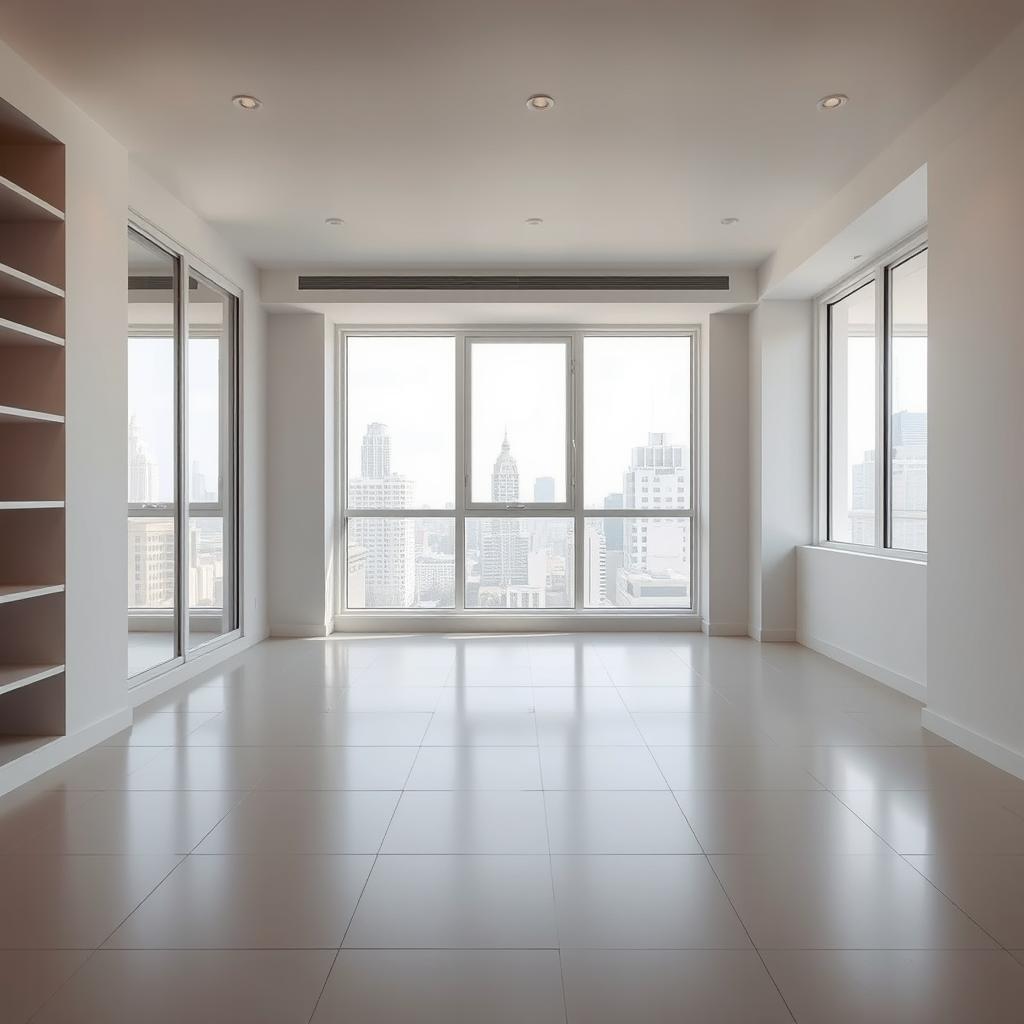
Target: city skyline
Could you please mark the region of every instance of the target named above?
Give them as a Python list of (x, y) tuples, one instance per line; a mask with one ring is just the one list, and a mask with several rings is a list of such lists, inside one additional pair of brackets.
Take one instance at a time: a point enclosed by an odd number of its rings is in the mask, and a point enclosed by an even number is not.
[[(348, 606), (373, 608), (453, 607), (455, 576), (454, 519), (415, 517), (415, 480), (396, 471), (391, 461), (399, 455), (387, 424), (375, 420), (367, 423), (360, 440), (357, 476), (349, 478)], [(517, 517), (472, 516), (466, 520), (465, 607), (546, 608), (573, 605), (574, 560), (573, 521), (569, 516), (531, 517), (527, 508)], [(689, 606), (689, 521), (685, 518), (638, 514), (609, 520), (598, 517), (585, 521), (584, 564), (584, 606)], [(632, 446), (618, 482), (621, 489), (605, 495), (603, 508), (623, 508), (625, 499), (639, 514), (678, 509), (689, 499), (689, 449), (662, 432), (647, 432), (646, 443)], [(522, 474), (507, 430), (489, 470), (489, 500), (498, 505), (520, 505)], [(359, 516), (359, 508), (410, 509), (409, 517)], [(547, 479), (534, 478), (533, 491), (549, 487)]]

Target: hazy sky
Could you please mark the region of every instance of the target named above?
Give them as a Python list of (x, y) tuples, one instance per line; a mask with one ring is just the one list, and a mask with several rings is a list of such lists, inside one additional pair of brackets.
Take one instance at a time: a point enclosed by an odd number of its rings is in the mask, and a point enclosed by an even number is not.
[[(452, 338), (349, 338), (347, 388), (349, 476), (359, 475), (361, 442), (367, 425), (375, 420), (389, 425), (392, 441), (392, 470), (416, 480), (416, 507), (444, 507), (454, 501), (454, 407), (455, 344)], [(605, 495), (622, 490), (622, 478), (632, 447), (646, 444), (648, 432), (669, 432), (677, 443), (689, 444), (690, 355), (688, 338), (592, 338), (585, 343), (586, 381), (585, 416), (587, 501), (593, 507), (602, 507)], [(565, 479), (565, 347), (561, 344), (522, 344), (490, 342), (473, 346), (472, 463), (476, 498), (489, 501), (491, 472), (507, 427), (510, 449), (519, 467), (521, 500), (532, 500), (534, 480), (547, 475), (556, 478), (556, 491)]]
[[(173, 498), (174, 470), (174, 358), (173, 343), (170, 338), (135, 338), (128, 344), (128, 381), (129, 415), (135, 417), (141, 437), (158, 468), (159, 480), (158, 500), (170, 502)], [(190, 341), (189, 360), (190, 463), (189, 476), (191, 480), (191, 462), (198, 461), (209, 491), (216, 491), (219, 459), (219, 339), (197, 338)]]
[[(896, 335), (893, 341), (892, 388), (892, 411), (927, 412), (927, 339), (909, 325), (926, 324), (926, 253), (900, 266), (894, 274), (893, 313)], [(865, 452), (876, 448), (875, 395), (876, 358), (880, 358), (881, 347), (875, 336), (850, 338), (848, 352), (848, 385), (849, 403), (847, 476), (852, 497), (852, 467), (864, 461)], [(849, 323), (875, 334), (874, 288), (867, 286), (836, 305), (832, 316), (849, 317)]]

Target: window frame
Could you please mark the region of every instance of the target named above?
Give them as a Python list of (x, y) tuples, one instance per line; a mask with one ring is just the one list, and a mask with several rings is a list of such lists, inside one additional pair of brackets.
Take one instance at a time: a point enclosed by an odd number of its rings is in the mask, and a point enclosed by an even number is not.
[[(166, 253), (174, 262), (176, 311), (174, 344), (175, 386), (175, 446), (174, 501), (170, 503), (126, 503), (126, 518), (175, 518), (175, 606), (169, 612), (128, 608), (130, 614), (175, 618), (175, 656), (127, 678), (131, 690), (245, 636), (243, 517), (241, 511), (244, 442), (241, 391), (244, 373), (242, 352), (244, 293), (240, 287), (132, 210), (125, 229)], [(221, 475), (227, 483), (218, 487), (218, 502), (192, 502), (190, 493), (188, 340), (192, 336), (189, 326), (189, 279), (195, 274), (225, 293), (231, 299), (230, 372), (222, 413), (229, 426), (228, 451), (221, 451)], [(192, 611), (189, 590), (190, 548), (189, 523), (192, 518), (222, 517), (226, 533), (230, 514), (230, 536), (224, 536), (225, 558), (231, 557), (230, 580), (225, 579), (225, 594), (232, 593), (235, 627), (196, 646), (190, 646), (189, 618)], [(129, 324), (126, 338), (150, 336), (166, 337), (167, 331), (135, 329)], [(202, 327), (195, 336), (203, 337)]]
[[(700, 483), (699, 476), (701, 327), (697, 324), (622, 326), (604, 324), (592, 327), (555, 325), (409, 326), (337, 326), (336, 331), (336, 441), (338, 470), (335, 491), (338, 513), (336, 533), (335, 629), (395, 628), (403, 618), (420, 629), (448, 628), (457, 620), (461, 626), (514, 629), (518, 626), (561, 628), (591, 621), (607, 629), (615, 619), (615, 628), (643, 628), (646, 621), (662, 628), (700, 622)], [(455, 338), (455, 456), (456, 497), (454, 509), (373, 510), (347, 507), (349, 437), (347, 428), (348, 338), (376, 337)], [(586, 337), (680, 337), (689, 340), (690, 382), (690, 507), (670, 510), (585, 508), (583, 504), (583, 381), (584, 341)], [(493, 342), (528, 343), (566, 341), (567, 361), (566, 501), (561, 503), (517, 503), (513, 506), (472, 502), (470, 361), (472, 344)], [(450, 609), (387, 609), (348, 607), (347, 534), (348, 519), (366, 517), (455, 518), (455, 603)], [(495, 609), (466, 607), (466, 521), (475, 518), (538, 518), (571, 519), (573, 526), (573, 571), (572, 604), (567, 608), (523, 609)], [(586, 607), (583, 575), (584, 533), (587, 518), (686, 518), (690, 520), (690, 607), (661, 608)]]
[[(815, 395), (815, 455), (816, 479), (814, 494), (815, 545), (915, 562), (927, 562), (928, 552), (892, 547), (891, 498), (891, 471), (892, 319), (891, 283), (893, 270), (928, 249), (927, 229), (914, 233), (816, 298)], [(875, 288), (876, 357), (875, 362), (875, 543), (870, 545), (835, 540), (831, 538), (832, 476), (832, 376), (831, 307), (871, 283)]]

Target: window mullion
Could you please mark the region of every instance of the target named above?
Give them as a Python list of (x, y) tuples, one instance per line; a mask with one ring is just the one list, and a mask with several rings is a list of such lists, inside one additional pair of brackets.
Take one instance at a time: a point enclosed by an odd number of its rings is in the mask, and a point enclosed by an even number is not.
[(887, 501), (887, 473), (886, 468), (888, 460), (887, 435), (887, 390), (888, 338), (889, 334), (886, 314), (887, 310), (887, 274), (884, 266), (879, 266), (875, 272), (876, 328), (877, 348), (876, 371), (876, 415), (875, 512), (876, 520), (875, 547), (882, 552), (889, 546), (886, 511)]
[(571, 391), (570, 396), (572, 412), (570, 446), (573, 462), (570, 468), (573, 510), (573, 546), (574, 552), (573, 579), (574, 607), (579, 610), (585, 607), (584, 562), (585, 527), (583, 514), (584, 494), (583, 469), (583, 446), (585, 442), (583, 435), (583, 346), (582, 335), (575, 333), (571, 341)]
[(457, 614), (465, 609), (466, 567), (466, 511), (470, 473), (467, 459), (470, 448), (468, 434), (469, 425), (468, 406), (469, 397), (467, 391), (469, 348), (464, 333), (456, 336), (457, 349), (455, 363), (456, 385), (455, 389), (456, 403), (455, 455), (456, 475), (455, 545), (455, 584), (454, 607)]

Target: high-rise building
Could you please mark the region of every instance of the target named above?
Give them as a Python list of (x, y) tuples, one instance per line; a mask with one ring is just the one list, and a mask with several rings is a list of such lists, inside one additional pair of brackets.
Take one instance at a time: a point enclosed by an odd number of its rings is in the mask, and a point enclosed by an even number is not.
[(928, 433), (926, 412), (899, 411), (892, 417), (890, 441), (892, 458), (891, 469), (892, 545), (896, 548), (921, 551), (927, 550), (927, 491)]
[[(416, 565), (415, 524), (413, 518), (355, 517), (349, 519), (349, 545), (364, 548), (366, 553), (365, 606), (371, 608), (401, 608), (414, 606), (416, 594)], [(415, 488), (414, 482), (391, 472), (391, 440), (387, 425), (375, 422), (368, 425), (361, 447), (361, 476), (349, 480), (349, 507), (355, 509), (399, 509), (412, 507)]]
[(159, 480), (158, 467), (149, 454), (147, 446), (141, 438), (135, 416), (130, 416), (128, 426), (128, 460), (129, 478), (128, 499), (129, 503), (150, 503), (156, 500), (159, 493)]
[(607, 546), (605, 533), (595, 529), (588, 529), (584, 531), (583, 549), (584, 567), (584, 578), (586, 589), (584, 596), (584, 606), (589, 607), (600, 607), (607, 604)]
[(175, 599), (176, 559), (175, 530), (173, 519), (145, 517), (128, 519), (128, 601), (131, 608), (149, 609), (173, 607)]
[(534, 485), (534, 501), (538, 503), (554, 503), (555, 499), (555, 481), (553, 477), (544, 476), (536, 479)]
[(506, 429), (499, 454), (494, 464), (491, 480), (491, 500), (496, 503), (517, 503), (519, 499), (519, 475), (517, 463), (510, 451), (510, 446)]
[[(646, 515), (622, 519), (624, 557), (616, 575), (615, 605), (641, 605), (688, 604), (690, 591), (688, 520), (680, 518), (661, 518)], [(689, 492), (689, 454), (686, 446), (673, 443), (666, 433), (651, 432), (646, 445), (632, 448), (630, 464), (623, 475), (623, 507), (647, 511), (678, 509), (685, 506)]]
[[(539, 605), (525, 594), (531, 583), (529, 569), (530, 550), (528, 537), (524, 535), (521, 520), (512, 518), (491, 518), (483, 521), (480, 531), (479, 581), (481, 602), (507, 607), (528, 607), (543, 606), (543, 580), (540, 585), (541, 597)], [(498, 504), (516, 504), (519, 500), (519, 474), (517, 462), (512, 455), (506, 430), (491, 476), (491, 500)]]
[(368, 425), (361, 444), (361, 476), (365, 479), (385, 479), (391, 474), (391, 439), (387, 424), (375, 422)]

